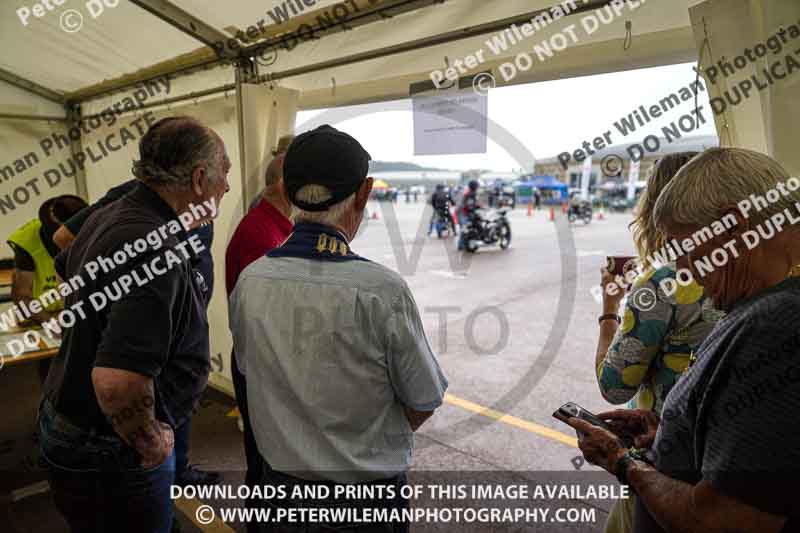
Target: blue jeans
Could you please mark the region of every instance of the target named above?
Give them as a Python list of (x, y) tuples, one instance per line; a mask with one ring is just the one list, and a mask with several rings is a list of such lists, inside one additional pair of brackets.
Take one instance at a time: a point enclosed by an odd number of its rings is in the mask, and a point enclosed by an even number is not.
[(44, 400), (40, 408), (38, 420), (42, 453), (49, 466), (49, 482), (56, 506), (74, 532), (119, 533), (170, 533), (174, 508), (169, 489), (174, 480), (175, 457), (174, 453), (160, 466), (146, 470), (141, 467), (139, 454), (116, 436), (99, 435), (94, 432), (77, 427), (56, 412), (48, 400)]

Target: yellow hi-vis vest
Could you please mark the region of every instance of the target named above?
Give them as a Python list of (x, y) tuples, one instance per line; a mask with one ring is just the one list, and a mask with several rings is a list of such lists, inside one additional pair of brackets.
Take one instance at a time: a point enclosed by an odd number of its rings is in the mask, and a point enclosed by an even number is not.
[[(33, 259), (35, 267), (32, 295), (34, 299), (38, 299), (46, 292), (57, 288), (58, 284), (53, 259), (42, 241), (40, 234), (42, 224), (39, 219), (34, 219), (16, 230), (7, 240), (11, 243), (26, 251)], [(63, 310), (63, 302), (60, 297), (45, 307), (46, 310), (52, 312)]]

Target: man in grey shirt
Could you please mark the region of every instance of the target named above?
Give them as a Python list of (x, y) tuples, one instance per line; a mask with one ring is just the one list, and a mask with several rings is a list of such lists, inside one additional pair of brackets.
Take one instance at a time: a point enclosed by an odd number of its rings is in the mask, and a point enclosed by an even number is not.
[[(383, 485), (383, 496), (366, 498), (361, 507), (403, 509), (409, 504), (399, 492), (412, 458), (413, 434), (442, 402), (448, 384), (427, 341), (415, 302), (405, 282), (399, 275), (354, 253), (349, 246), (359, 227), (372, 186), (372, 178), (367, 178), (369, 155), (355, 139), (326, 125), (297, 137), (286, 153), (283, 173), (288, 195), (295, 209), (295, 229), (284, 244), (245, 268), (230, 298), (230, 322), (239, 369), (247, 376), (250, 415), (258, 448), (267, 465), (263, 485), (342, 484)], [(281, 532), (311, 526), (310, 531), (335, 524), (284, 523)], [(304, 500), (303, 506), (338, 507), (344, 502)], [(370, 524), (369, 531), (404, 531), (395, 524)], [(267, 506), (298, 506), (285, 499), (268, 501)], [(351, 498), (344, 505), (359, 507)]]

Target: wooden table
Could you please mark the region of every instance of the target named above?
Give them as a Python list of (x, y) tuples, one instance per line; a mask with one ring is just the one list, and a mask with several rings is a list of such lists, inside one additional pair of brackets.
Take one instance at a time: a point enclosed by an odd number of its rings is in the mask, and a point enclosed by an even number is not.
[(3, 362), (0, 368), (8, 367), (30, 362), (51, 358), (57, 355), (59, 351), (59, 347), (55, 347), (33, 352), (27, 352), (15, 357), (8, 355), (0, 356), (3, 358)]
[[(51, 358), (58, 354), (60, 347), (49, 347), (40, 339), (39, 343), (40, 349), (35, 351), (28, 351), (17, 356), (5, 354), (5, 347), (0, 348), (0, 368), (8, 367), (36, 361)], [(24, 333), (28, 331), (35, 331), (42, 336), (47, 335), (40, 327), (31, 327), (23, 328), (17, 327), (1, 333)], [(4, 342), (5, 335), (0, 334), (0, 343)]]
[(2, 269), (0, 272), (0, 303), (12, 301), (11, 293), (11, 289), (13, 274), (13, 269)]

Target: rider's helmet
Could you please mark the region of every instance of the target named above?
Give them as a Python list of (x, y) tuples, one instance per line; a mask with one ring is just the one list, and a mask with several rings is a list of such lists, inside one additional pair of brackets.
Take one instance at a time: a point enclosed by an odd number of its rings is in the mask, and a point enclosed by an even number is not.
[(468, 184), (470, 190), (474, 192), (475, 190), (476, 192), (480, 185), (479, 182), (477, 180), (471, 180)]

